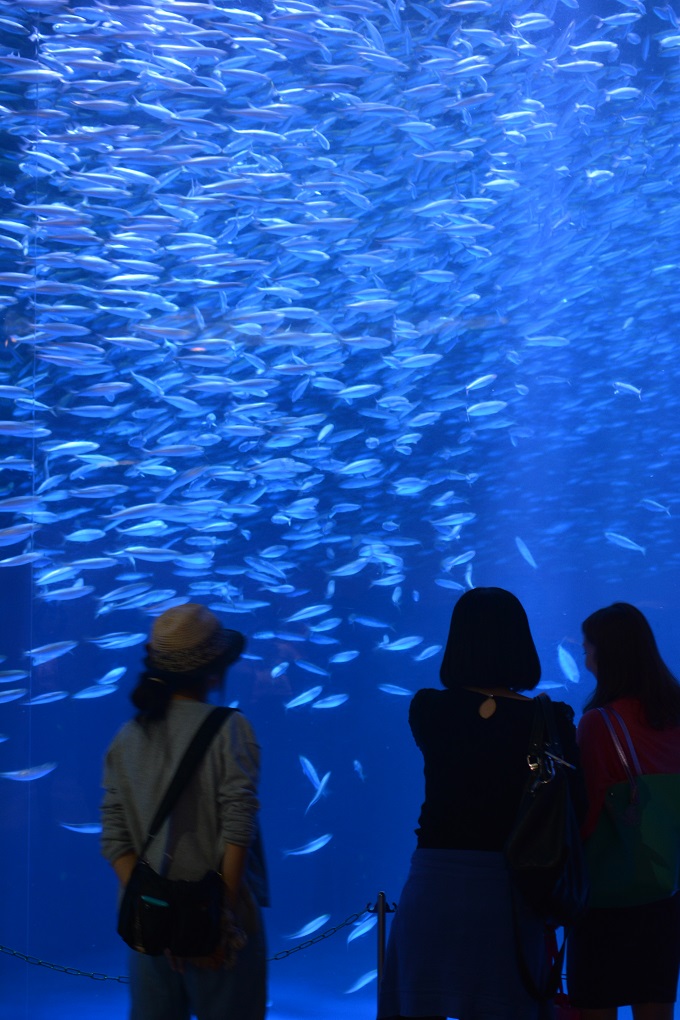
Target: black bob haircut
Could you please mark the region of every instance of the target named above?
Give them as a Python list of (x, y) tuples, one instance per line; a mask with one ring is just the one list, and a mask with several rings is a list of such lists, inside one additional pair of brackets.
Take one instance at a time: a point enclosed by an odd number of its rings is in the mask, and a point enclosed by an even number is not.
[(490, 687), (502, 686), (517, 691), (534, 689), (540, 681), (541, 667), (524, 608), (516, 596), (504, 589), (495, 587), (479, 587), (465, 592), (454, 606), (447, 643), (440, 669), (440, 679), (444, 687), (454, 689), (473, 686)]

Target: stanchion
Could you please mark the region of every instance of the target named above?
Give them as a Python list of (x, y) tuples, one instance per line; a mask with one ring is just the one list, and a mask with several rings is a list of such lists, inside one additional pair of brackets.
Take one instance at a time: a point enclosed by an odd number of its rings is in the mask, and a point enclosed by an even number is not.
[[(34, 956), (28, 955), (0, 944), (0, 954), (6, 954), (24, 962), (64, 974), (85, 977), (100, 981), (115, 981), (122, 984), (129, 984), (129, 978), (125, 976), (115, 976), (97, 972), (89, 972), (75, 968), (52, 963)], [(384, 968), (386, 941), (386, 914), (396, 912), (396, 904), (387, 905), (385, 893), (380, 891), (375, 905), (367, 904), (366, 912), (377, 915), (377, 983), (379, 988)], [(290, 948), (277, 953), (269, 959), (276, 961), (286, 958), (294, 953), (308, 948), (331, 937), (348, 926), (359, 921), (363, 914), (354, 913), (338, 924)]]
[(386, 915), (389, 913), (394, 913), (396, 909), (396, 904), (388, 905), (386, 899), (385, 893), (380, 891), (375, 906), (367, 905), (366, 911), (377, 914), (377, 982), (378, 994), (383, 973), (385, 957), (386, 937)]

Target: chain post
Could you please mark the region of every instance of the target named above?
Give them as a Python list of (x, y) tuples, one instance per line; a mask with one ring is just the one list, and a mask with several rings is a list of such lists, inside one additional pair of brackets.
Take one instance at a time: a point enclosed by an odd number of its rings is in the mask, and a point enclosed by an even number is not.
[(378, 895), (377, 901), (374, 906), (367, 904), (367, 911), (377, 915), (377, 992), (378, 996), (384, 968), (386, 940), (386, 915), (389, 913), (394, 913), (396, 909), (396, 904), (388, 905), (385, 894), (382, 890)]

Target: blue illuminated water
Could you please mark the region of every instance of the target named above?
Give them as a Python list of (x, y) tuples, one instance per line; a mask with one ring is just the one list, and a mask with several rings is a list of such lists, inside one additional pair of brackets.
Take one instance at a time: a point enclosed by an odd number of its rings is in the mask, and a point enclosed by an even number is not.
[[(452, 605), (460, 592), (477, 583), (509, 587), (527, 607), (550, 691), (580, 710), (589, 688), (580, 651), (580, 620), (615, 598), (635, 602), (649, 617), (666, 659), (678, 669), (677, 593), (679, 220), (679, 31), (673, 6), (604, 0), (409, 2), (362, 0), (207, 3), (172, 0), (80, 8), (55, 0), (26, 0), (0, 15), (0, 540), (1, 670), (27, 674), (0, 676), (0, 773), (57, 765), (29, 783), (1, 778), (0, 945), (75, 969), (122, 975), (126, 961), (115, 932), (115, 882), (98, 852), (97, 835), (63, 827), (97, 822), (102, 751), (130, 712), (128, 701), (152, 617), (176, 601), (202, 601), (249, 636), (248, 656), (231, 673), (227, 695), (250, 717), (263, 748), (262, 813), (273, 891), (268, 930), (271, 955), (296, 944), (290, 936), (327, 914), (329, 928), (374, 903), (380, 890), (397, 900), (408, 864), (422, 791), (421, 764), (406, 724), (408, 692), (434, 685)], [(348, 991), (375, 967), (375, 930), (348, 943), (349, 927), (271, 967), (272, 1019), (371, 1017), (376, 984)], [(124, 987), (47, 971), (1, 955), (0, 1016), (20, 1020), (124, 1016)], [(299, 757), (330, 778), (318, 802)], [(284, 855), (328, 833), (333, 838), (312, 855)], [(96, 699), (89, 688), (122, 667), (126, 672)], [(303, 705), (284, 707), (315, 686), (323, 689)], [(336, 707), (313, 707), (338, 693), (349, 697)], [(35, 650), (70, 641), (63, 654)]]

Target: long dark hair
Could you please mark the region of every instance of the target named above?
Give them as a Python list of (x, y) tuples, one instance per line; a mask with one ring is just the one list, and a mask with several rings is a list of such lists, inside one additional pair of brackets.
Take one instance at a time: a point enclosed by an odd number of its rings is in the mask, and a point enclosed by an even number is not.
[(440, 670), (440, 678), (443, 686), (452, 689), (473, 686), (504, 686), (516, 691), (534, 689), (541, 679), (541, 667), (524, 608), (515, 595), (501, 588), (482, 587), (469, 590), (460, 597), (453, 610), (448, 639)]
[(234, 655), (226, 652), (207, 664), (188, 672), (174, 672), (158, 669), (149, 654), (145, 657), (143, 670), (139, 677), (137, 684), (130, 695), (130, 699), (137, 712), (135, 719), (143, 725), (164, 718), (172, 696), (179, 692), (202, 697), (206, 694), (209, 682), (214, 677), (224, 675), (229, 664), (234, 661)]
[(597, 672), (597, 681), (595, 690), (585, 706), (586, 710), (602, 707), (619, 698), (630, 697), (638, 699), (650, 726), (656, 730), (680, 724), (680, 685), (661, 657), (651, 627), (642, 612), (632, 605), (624, 602), (617, 602), (590, 615), (582, 624), (583, 636), (593, 646)]

